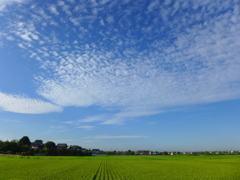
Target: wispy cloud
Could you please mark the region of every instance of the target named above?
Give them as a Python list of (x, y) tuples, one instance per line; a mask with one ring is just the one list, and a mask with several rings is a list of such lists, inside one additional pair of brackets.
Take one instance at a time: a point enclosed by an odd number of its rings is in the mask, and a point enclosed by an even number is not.
[(108, 116), (106, 115), (98, 115), (94, 116), (89, 116), (89, 117), (74, 121), (67, 121), (64, 123), (76, 125), (77, 126), (81, 124), (94, 122), (99, 121), (103, 121), (103, 119), (104, 119)]
[(65, 127), (63, 126), (57, 126), (51, 125), (50, 128), (57, 129), (65, 129)]
[(158, 122), (150, 122), (146, 124), (155, 125), (153, 124), (158, 124)]
[(147, 136), (113, 136), (102, 135), (98, 136), (95, 136), (94, 139), (112, 139), (127, 138), (147, 138)]
[(13, 112), (17, 113), (36, 114), (48, 113), (53, 112), (61, 112), (62, 110), (63, 109), (59, 106), (37, 99), (32, 99), (30, 98), (17, 95), (15, 95), (5, 94), (0, 92), (0, 108), (5, 111)]
[(54, 139), (56, 140), (51, 140), (57, 143), (64, 143), (76, 141), (75, 139)]
[(4, 10), (7, 5), (11, 5), (15, 3), (22, 3), (27, 1), (25, 0), (0, 0), (0, 12)]
[(99, 136), (90, 137), (86, 137), (82, 139), (118, 139), (125, 138), (123, 139), (128, 138), (146, 138), (149, 136), (134, 136), (130, 135), (129, 137), (129, 135), (125, 136), (127, 135), (116, 136), (102, 135), (97, 135)]
[(79, 126), (76, 128), (86, 129), (87, 130), (91, 130), (96, 126), (83, 125), (85, 126)]
[(4, 119), (0, 119), (0, 121), (12, 122), (16, 122), (17, 123), (22, 122), (18, 120), (14, 120)]
[(49, 127), (55, 131), (55, 132), (60, 133), (69, 131), (65, 126), (57, 125), (52, 125)]
[[(125, 121), (136, 118), (138, 117), (151, 115), (160, 113), (160, 111), (150, 112), (149, 110), (148, 112), (144, 111), (125, 111), (117, 113), (101, 114), (93, 116), (89, 116), (85, 118), (74, 121), (68, 121), (64, 122), (64, 123), (73, 125), (79, 127), (79, 125), (83, 125), (81, 126), (85, 128), (85, 124), (93, 123), (97, 123), (103, 125), (120, 125), (124, 123), (124, 121)], [(88, 125), (86, 126), (87, 128), (88, 126)]]
[(99, 140), (85, 140), (82, 142), (92, 143), (99, 142)]
[(158, 8), (159, 4), (159, 0), (154, 0), (156, 1), (152, 1), (147, 8), (149, 12), (150, 11), (151, 12), (152, 11), (156, 8)]

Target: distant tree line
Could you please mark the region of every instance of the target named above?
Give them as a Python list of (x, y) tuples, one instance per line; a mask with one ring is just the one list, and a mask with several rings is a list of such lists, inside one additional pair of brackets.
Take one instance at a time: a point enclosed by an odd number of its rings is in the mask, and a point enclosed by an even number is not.
[[(81, 147), (76, 145), (72, 145), (69, 147), (57, 147), (57, 146), (53, 141), (49, 141), (44, 144), (42, 140), (36, 140), (32, 143), (28, 137), (29, 136), (24, 136), (19, 140), (15, 139), (11, 141), (4, 141), (0, 140), (0, 154), (9, 154), (28, 155), (42, 155), (61, 156), (91, 156), (92, 152), (91, 151), (86, 149), (82, 149)], [(37, 148), (33, 148), (33, 144), (38, 144), (41, 145)]]

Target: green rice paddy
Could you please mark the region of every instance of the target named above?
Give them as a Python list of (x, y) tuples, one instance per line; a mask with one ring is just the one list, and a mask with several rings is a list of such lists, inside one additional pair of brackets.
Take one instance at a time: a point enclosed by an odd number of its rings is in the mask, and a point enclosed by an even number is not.
[(165, 179), (169, 180), (180, 179), (186, 180), (201, 179), (205, 180), (206, 179), (213, 180), (217, 179), (236, 180), (240, 180), (240, 155), (225, 155), (203, 156), (192, 156), (177, 155), (173, 156), (107, 156), (85, 157), (64, 157), (58, 156), (52, 157), (48, 156), (42, 157), (28, 156), (30, 157), (22, 156), (4, 156), (0, 157), (0, 180), (23, 180), (27, 179), (34, 180), (51, 180), (55, 179), (70, 180), (78, 179), (83, 180), (155, 180)]

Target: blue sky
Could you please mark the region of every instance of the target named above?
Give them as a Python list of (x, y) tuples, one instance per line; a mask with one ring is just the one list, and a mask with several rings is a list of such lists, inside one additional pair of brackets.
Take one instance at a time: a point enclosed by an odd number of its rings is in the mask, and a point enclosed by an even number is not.
[(239, 137), (240, 94), (240, 5), (238, 0), (219, 0), (215, 2), (210, 0), (180, 0), (176, 1), (168, 0), (139, 1), (125, 0), (45, 0), (41, 1), (27, 0), (0, 0), (0, 139), (5, 140), (19, 139), (27, 134), (31, 141), (39, 139), (72, 145), (76, 144), (88, 148), (99, 148), (105, 150), (134, 150), (143, 149), (163, 151), (232, 150), (240, 149)]

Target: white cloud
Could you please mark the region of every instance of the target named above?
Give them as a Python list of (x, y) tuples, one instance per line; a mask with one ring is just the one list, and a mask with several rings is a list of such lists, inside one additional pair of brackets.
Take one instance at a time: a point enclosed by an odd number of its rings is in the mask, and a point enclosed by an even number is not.
[(103, 26), (105, 26), (105, 24), (102, 18), (100, 21), (101, 26), (102, 25)]
[(14, 41), (15, 39), (15, 38), (11, 36), (7, 36), (6, 38), (11, 41)]
[(19, 43), (18, 46), (23, 49), (27, 49), (26, 48), (22, 43)]
[(29, 36), (29, 34), (21, 34), (20, 37), (25, 40), (28, 41), (32, 41), (32, 40)]
[(151, 11), (150, 12), (154, 10), (156, 8), (158, 8), (159, 4), (159, 0), (155, 0), (151, 2), (147, 9), (149, 10), (147, 11)]
[[(126, 110), (131, 108), (131, 112), (139, 108), (141, 112), (156, 111), (160, 108), (183, 105), (213, 102), (240, 97), (239, 96), (238, 86), (229, 86), (228, 83), (238, 81), (239, 73), (237, 70), (239, 67), (238, 59), (234, 58), (230, 61), (222, 59), (227, 57), (232, 50), (228, 50), (228, 55), (224, 53), (219, 58), (227, 63), (227, 67), (223, 64), (218, 63), (217, 56), (219, 49), (226, 45), (208, 46), (211, 51), (200, 48), (207, 44), (205, 42), (201, 45), (199, 40), (199, 43), (191, 46), (191, 48), (183, 49), (181, 53), (175, 52), (164, 56), (156, 51), (155, 54), (139, 55), (130, 67), (125, 59), (121, 59), (121, 62), (115, 64), (111, 62), (107, 64), (104, 61), (109, 62), (109, 57), (105, 56), (110, 52), (102, 52), (89, 53), (84, 56), (71, 58), (71, 62), (65, 59), (64, 66), (60, 64), (54, 67), (56, 71), (55, 76), (58, 79), (45, 79), (39, 91), (41, 95), (57, 104), (65, 106), (87, 106), (95, 104), (106, 107), (116, 106)], [(188, 43), (186, 39), (179, 38), (175, 43), (179, 48), (183, 48)], [(165, 69), (166, 64), (161, 64), (161, 61), (170, 61), (169, 66), (170, 70)], [(198, 51), (201, 55), (206, 61), (199, 60), (198, 55)], [(206, 37), (199, 37), (195, 36), (190, 38), (206, 39)], [(186, 53), (192, 60), (186, 61)], [(160, 66), (164, 68), (154, 67), (154, 62)], [(205, 53), (215, 53), (213, 57)], [(196, 63), (205, 63), (198, 67)], [(237, 43), (232, 45), (237, 47)], [(179, 56), (176, 60), (174, 56)], [(182, 68), (186, 69), (184, 72)]]
[(71, 3), (76, 3), (75, 0), (66, 0)]
[(110, 15), (106, 18), (106, 21), (109, 23), (113, 23), (114, 21), (114, 17)]
[(79, 26), (80, 24), (80, 19), (71, 17), (71, 18), (68, 19), (76, 26)]
[(70, 6), (66, 5), (63, 1), (59, 1), (58, 4), (60, 6), (61, 6), (63, 11), (68, 15), (72, 15), (71, 11), (69, 10)]
[(170, 5), (172, 1), (173, 0), (165, 0), (164, 3), (164, 5)]
[(15, 3), (22, 3), (27, 1), (25, 0), (0, 0), (0, 12), (4, 10), (7, 5), (11, 5)]
[[(196, 1), (192, 7), (191, 1), (180, 0), (176, 2), (165, 0), (165, 5), (156, 0), (151, 2), (146, 9), (144, 3), (133, 4), (130, 6), (126, 5), (126, 10), (122, 11), (121, 5), (110, 6), (106, 1), (91, 1), (91, 5), (82, 3), (75, 6), (75, 11), (67, 12), (72, 10), (68, 2), (58, 1), (59, 14), (63, 11), (69, 15), (57, 21), (59, 26), (64, 28), (64, 32), (58, 32), (49, 25), (57, 17), (53, 15), (49, 16), (43, 10), (36, 11), (39, 15), (43, 14), (43, 21), (47, 27), (42, 30), (36, 29), (34, 22), (27, 24), (20, 19), (13, 32), (19, 39), (21, 47), (27, 47), (22, 41), (24, 40), (32, 45), (35, 43), (34, 39), (38, 39), (44, 49), (40, 51), (35, 49), (30, 56), (40, 59), (46, 73), (37, 78), (40, 84), (37, 93), (52, 102), (61, 106), (80, 106), (85, 107), (94, 105), (121, 111), (111, 116), (107, 115), (93, 120), (105, 124), (119, 124), (128, 118), (156, 114), (173, 107), (196, 104), (215, 102), (240, 98), (240, 63), (239, 59), (240, 37), (239, 31), (240, 25), (238, 6), (229, 1)], [(92, 11), (88, 11), (89, 6), (94, 6), (100, 13), (98, 18)], [(97, 7), (101, 2), (106, 5), (106, 9)], [(53, 29), (48, 38), (46, 29)], [(87, 122), (79, 121), (73, 123), (80, 125)], [(103, 26), (104, 22), (113, 23), (108, 26)], [(68, 43), (65, 37), (73, 37)], [(71, 42), (78, 42), (73, 47)], [(117, 13), (112, 12), (117, 9)], [(98, 31), (94, 31), (97, 27)]]
[(96, 0), (90, 0), (91, 6), (93, 7), (98, 6), (98, 2), (97, 4)]
[(5, 94), (0, 92), (0, 108), (5, 111), (13, 112), (17, 113), (36, 114), (48, 113), (53, 112), (61, 112), (62, 110), (63, 109), (59, 106), (37, 99), (32, 99), (25, 97), (17, 95), (15, 95)]
[(111, 0), (102, 0), (99, 2), (102, 6), (103, 5), (110, 1)]
[(50, 5), (49, 8), (50, 12), (55, 15), (59, 15), (59, 12), (57, 10), (55, 5)]

